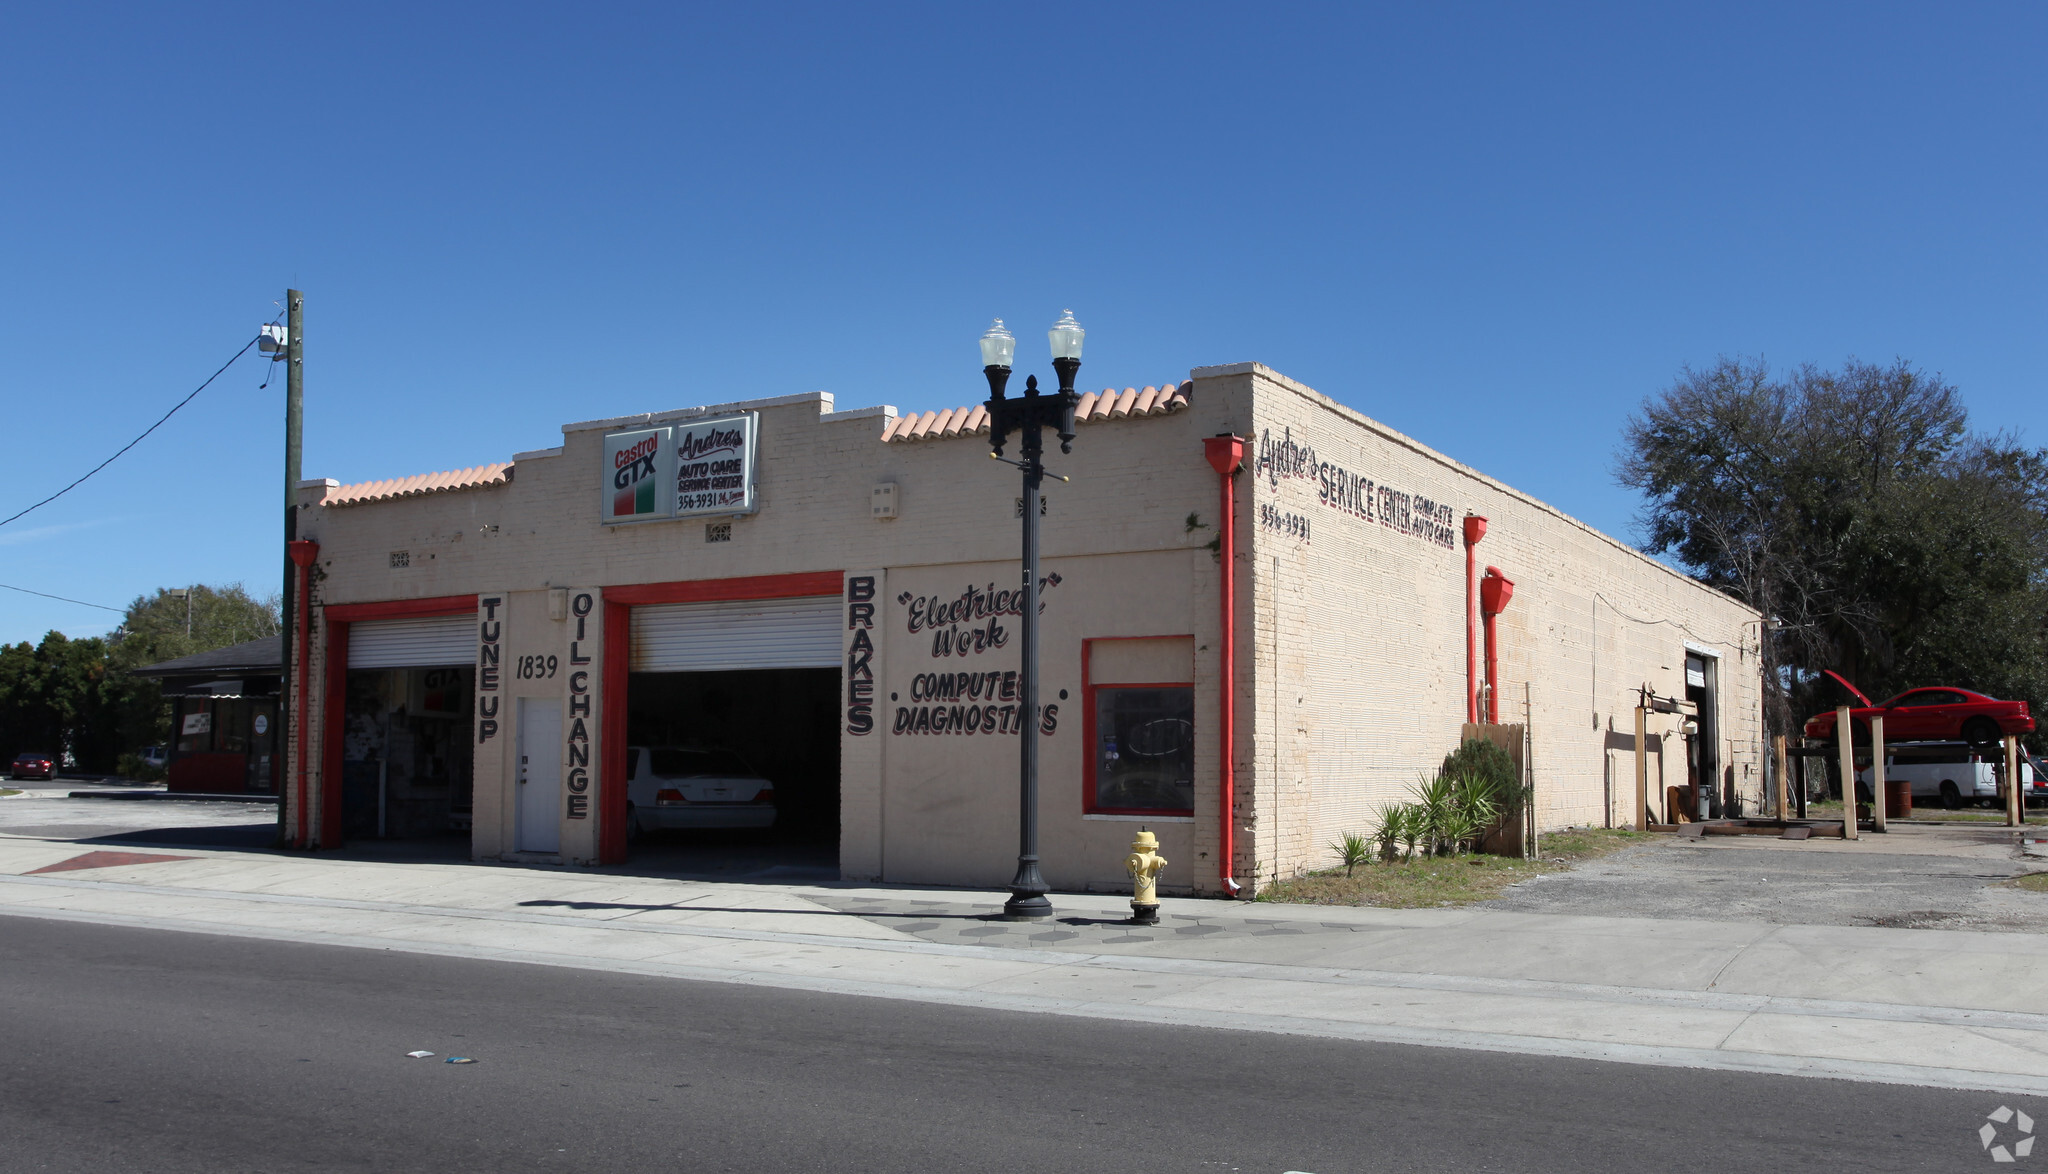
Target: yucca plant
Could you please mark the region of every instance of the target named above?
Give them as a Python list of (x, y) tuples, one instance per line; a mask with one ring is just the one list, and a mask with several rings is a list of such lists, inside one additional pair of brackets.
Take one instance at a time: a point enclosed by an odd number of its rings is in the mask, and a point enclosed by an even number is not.
[(1420, 824), (1417, 837), (1424, 843), (1429, 854), (1442, 852), (1444, 823), (1455, 806), (1455, 783), (1452, 777), (1439, 773), (1419, 776), (1415, 790), (1414, 817)]
[(1446, 854), (1463, 855), (1470, 843), (1477, 838), (1491, 820), (1481, 819), (1479, 813), (1454, 805), (1439, 824), (1439, 851)]
[(1420, 846), (1428, 840), (1430, 834), (1427, 814), (1421, 807), (1408, 803), (1403, 808), (1402, 839), (1405, 851), (1404, 859), (1412, 860), (1416, 857)]
[(1381, 858), (1390, 862), (1399, 858), (1401, 844), (1408, 824), (1408, 804), (1383, 804), (1378, 809), (1376, 817), (1376, 838)]
[(1344, 832), (1338, 842), (1332, 844), (1331, 848), (1338, 856), (1345, 869), (1346, 877), (1352, 876), (1357, 865), (1370, 862), (1374, 849), (1373, 839), (1361, 833)]
[(1485, 774), (1475, 772), (1454, 777), (1453, 786), (1453, 806), (1471, 816), (1481, 827), (1489, 825), (1502, 815), (1501, 785), (1497, 779)]

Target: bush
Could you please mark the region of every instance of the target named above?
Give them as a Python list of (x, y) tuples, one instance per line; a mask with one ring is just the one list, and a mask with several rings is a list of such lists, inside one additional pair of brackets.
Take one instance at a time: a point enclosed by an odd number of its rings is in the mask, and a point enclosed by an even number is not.
[(1521, 810), (1527, 799), (1527, 789), (1520, 781), (1513, 756), (1505, 749), (1485, 739), (1468, 739), (1444, 758), (1439, 775), (1459, 780), (1471, 798), (1490, 801), (1497, 811), (1497, 818), (1511, 818)]
[(167, 775), (165, 768), (148, 764), (138, 754), (128, 753), (119, 756), (117, 763), (117, 774), (124, 778), (140, 781), (161, 781)]

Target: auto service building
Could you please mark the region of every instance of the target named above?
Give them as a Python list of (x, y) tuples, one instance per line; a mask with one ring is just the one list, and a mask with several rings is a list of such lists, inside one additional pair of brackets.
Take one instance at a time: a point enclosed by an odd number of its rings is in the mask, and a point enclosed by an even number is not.
[[(299, 493), (304, 629), (287, 670), (305, 683), (285, 761), (285, 827), (301, 846), (331, 848), (357, 837), (467, 833), (473, 858), (609, 865), (629, 859), (627, 747), (711, 747), (736, 751), (774, 782), (781, 828), (817, 846), (847, 879), (1000, 887), (1015, 868), (1018, 737), (1042, 737), (1042, 870), (1055, 888), (1121, 887), (1124, 849), (1140, 824), (1160, 834), (1166, 892), (1214, 893), (1329, 864), (1331, 841), (1372, 821), (1457, 744), (1474, 703), (1524, 727), (1539, 826), (1631, 824), (1637, 816), (1634, 710), (1642, 689), (1695, 701), (1696, 717), (1657, 715), (1649, 735), (1652, 804), (1692, 779), (1721, 807), (1753, 810), (1763, 797), (1756, 612), (1617, 541), (1262, 365), (1196, 368), (1185, 381), (1083, 396), (1072, 456), (1056, 457), (1042, 503), (1044, 559), (1035, 592), (1018, 582), (1018, 478), (989, 460), (986, 411), (839, 410), (824, 392), (569, 423), (558, 444), (485, 467), (378, 482), (303, 481)], [(1486, 519), (1472, 559), (1515, 584), (1494, 624), (1498, 666), (1486, 683), (1468, 574), (1468, 516)], [(1017, 705), (1018, 615), (1029, 605), (1041, 612), (1041, 714)], [(1225, 688), (1235, 704), (1229, 738), (1220, 730)]]

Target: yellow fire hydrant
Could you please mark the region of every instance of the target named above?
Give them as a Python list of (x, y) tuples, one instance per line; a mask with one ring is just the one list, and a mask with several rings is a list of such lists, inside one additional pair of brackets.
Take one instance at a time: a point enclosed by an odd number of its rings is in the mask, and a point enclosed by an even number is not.
[(1131, 851), (1126, 860), (1126, 868), (1133, 879), (1132, 922), (1136, 924), (1156, 924), (1159, 919), (1159, 904), (1156, 893), (1157, 875), (1169, 862), (1157, 853), (1158, 842), (1155, 834), (1141, 828), (1131, 844)]

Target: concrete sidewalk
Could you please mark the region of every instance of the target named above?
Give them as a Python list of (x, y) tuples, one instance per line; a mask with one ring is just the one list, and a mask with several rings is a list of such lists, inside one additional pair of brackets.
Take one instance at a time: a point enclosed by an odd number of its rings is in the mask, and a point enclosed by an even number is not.
[(179, 848), (108, 852), (61, 840), (0, 836), (0, 914), (509, 961), (1045, 1013), (1646, 1063), (2048, 1094), (2048, 938), (2024, 934), (1570, 916), (1493, 911), (1330, 908), (1168, 899), (1159, 928), (1125, 925), (1127, 905), (1117, 897), (1057, 895), (1054, 922), (1015, 924), (993, 919), (1001, 895), (882, 887), (732, 884), (478, 864), (406, 864)]

